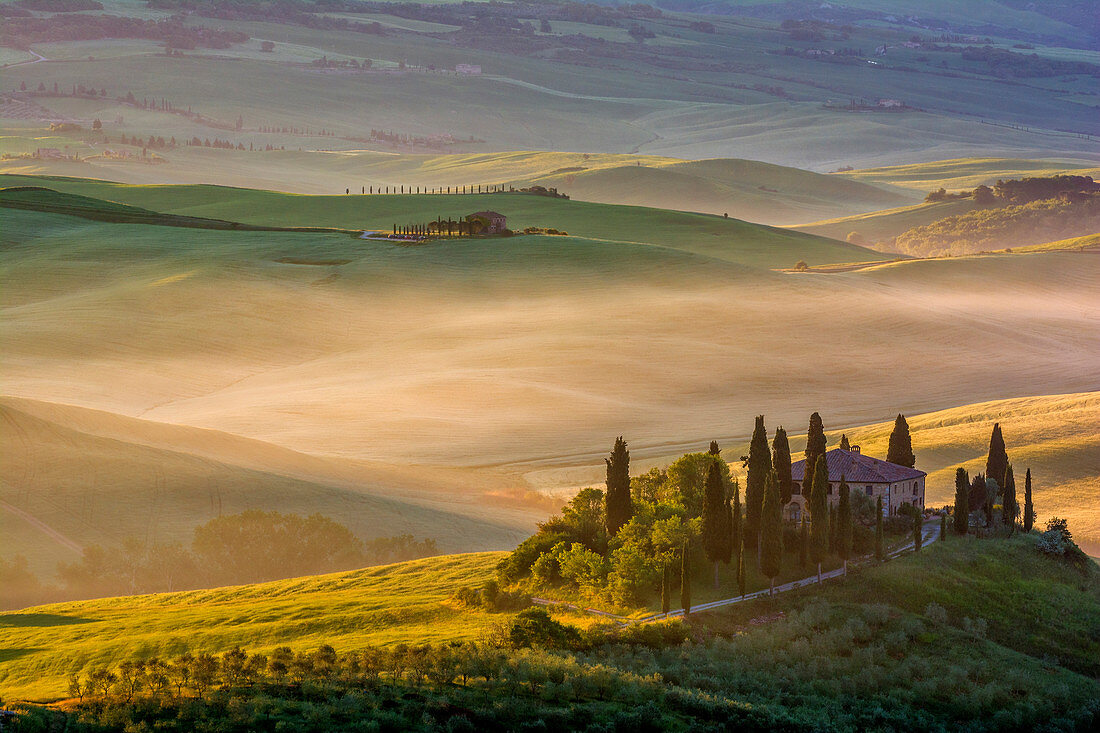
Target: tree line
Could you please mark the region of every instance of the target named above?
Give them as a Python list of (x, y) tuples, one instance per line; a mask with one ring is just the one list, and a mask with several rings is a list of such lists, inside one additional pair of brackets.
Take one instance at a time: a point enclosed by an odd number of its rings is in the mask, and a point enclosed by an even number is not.
[(87, 545), (78, 561), (58, 564), (59, 587), (44, 585), (28, 570), (26, 560), (17, 556), (7, 561), (0, 560), (0, 582), (5, 588), (3, 607), (16, 608), (58, 600), (162, 592), (260, 582), (399, 562), (440, 554), (434, 539), (419, 540), (408, 534), (362, 541), (345, 526), (319, 514), (308, 516), (251, 510), (237, 514), (220, 516), (194, 529), (192, 545), (148, 543), (132, 537), (115, 546)]

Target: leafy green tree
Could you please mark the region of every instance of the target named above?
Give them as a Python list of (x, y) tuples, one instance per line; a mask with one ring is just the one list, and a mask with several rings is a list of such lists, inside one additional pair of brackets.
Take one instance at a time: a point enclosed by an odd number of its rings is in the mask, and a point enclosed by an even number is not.
[(818, 582), (821, 582), (821, 565), (828, 552), (829, 544), (829, 516), (828, 493), (829, 484), (827, 464), (824, 454), (817, 455), (810, 491), (809, 506), (811, 526), (810, 561), (817, 565)]
[(772, 465), (777, 474), (781, 501), (784, 507), (790, 503), (794, 488), (792, 476), (792, 460), (787, 433), (782, 426), (776, 429), (772, 444)]
[(662, 581), (661, 613), (668, 614), (670, 610), (671, 582), (671, 572), (667, 563), (663, 566)]
[(614, 537), (622, 526), (629, 521), (633, 512), (630, 492), (629, 455), (627, 445), (621, 435), (616, 440), (609, 458), (605, 459), (606, 467), (605, 518), (608, 537)]
[(782, 508), (776, 472), (773, 470), (768, 473), (765, 482), (764, 498), (761, 517), (761, 538), (760, 565), (762, 574), (770, 579), (770, 595), (774, 595), (774, 580), (780, 574), (782, 555)]
[(1008, 458), (1002, 432), (998, 422), (994, 424), (991, 435), (985, 473), (986, 478), (996, 480), (997, 487), (1002, 490), (1005, 486), (1005, 477), (1008, 466)]
[(852, 552), (853, 540), (853, 522), (850, 497), (850, 490), (842, 474), (839, 486), (839, 497), (837, 513), (837, 520), (834, 532), (837, 534), (837, 553), (844, 563), (844, 573), (847, 574), (847, 564)]
[(954, 520), (954, 529), (957, 534), (966, 534), (969, 526), (969, 503), (970, 481), (965, 468), (959, 467), (956, 471), (955, 488), (955, 500), (953, 512)]
[(882, 497), (877, 497), (876, 506), (875, 543), (875, 559), (880, 562), (885, 561), (884, 525), (883, 527), (883, 506)]
[(1023, 532), (1030, 532), (1034, 524), (1035, 516), (1034, 507), (1032, 501), (1032, 476), (1029, 467), (1025, 475), (1025, 488), (1024, 493), (1025, 499), (1023, 517)]
[(726, 501), (725, 486), (718, 463), (714, 460), (709, 467), (706, 481), (702, 520), (703, 525), (702, 536), (705, 555), (714, 567), (714, 585), (717, 590), (719, 582), (719, 562), (728, 557), (727, 549), (729, 541), (730, 529), (727, 525), (729, 518)]
[(809, 497), (811, 493), (814, 472), (817, 462), (817, 457), (823, 455), (826, 451), (827, 443), (820, 415), (815, 411), (810, 417), (805, 454), (805, 470), (802, 491), (803, 495)]
[(690, 615), (691, 602), (689, 545), (685, 543), (681, 552), (681, 588), (680, 601), (685, 619)]
[(747, 470), (745, 503), (746, 501), (744, 532), (747, 546), (757, 548), (759, 557), (759, 542), (761, 514), (764, 496), (765, 483), (768, 473), (772, 470), (771, 455), (767, 438), (763, 415), (756, 417), (755, 426), (750, 445), (749, 454), (745, 463)]
[(722, 458), (708, 452), (697, 452), (683, 455), (667, 467), (667, 482), (661, 490), (661, 500), (678, 502), (683, 505), (689, 517), (701, 517), (703, 509), (706, 479), (711, 463), (718, 462), (725, 478), (729, 475), (728, 466)]
[(1014, 532), (1016, 520), (1018, 516), (1018, 509), (1014, 476), (1012, 465), (1010, 464), (1006, 468), (1005, 481), (1002, 503), (1002, 521)]
[(894, 427), (889, 438), (889, 442), (886, 460), (891, 463), (912, 468), (915, 464), (915, 456), (913, 452), (909, 427), (904, 415), (899, 413), (895, 421)]

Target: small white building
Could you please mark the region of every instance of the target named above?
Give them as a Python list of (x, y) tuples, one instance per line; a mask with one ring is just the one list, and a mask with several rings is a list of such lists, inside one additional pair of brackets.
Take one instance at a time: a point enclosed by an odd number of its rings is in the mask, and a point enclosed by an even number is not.
[[(852, 446), (851, 450), (833, 449), (825, 453), (829, 482), (828, 499), (830, 506), (839, 503), (839, 485), (842, 478), (847, 484), (851, 492), (860, 492), (874, 500), (881, 496), (883, 503), (883, 514), (889, 516), (895, 515), (902, 505), (909, 505), (924, 509), (926, 472), (863, 455), (858, 446)], [(802, 494), (802, 485), (805, 479), (806, 463), (805, 459), (792, 463), (792, 478), (794, 482), (792, 500), (785, 509), (784, 516), (791, 521), (799, 521), (806, 510), (807, 497)]]
[(482, 67), (478, 65), (461, 63), (456, 65), (455, 69), (456, 73), (470, 75), (480, 75), (482, 72)]

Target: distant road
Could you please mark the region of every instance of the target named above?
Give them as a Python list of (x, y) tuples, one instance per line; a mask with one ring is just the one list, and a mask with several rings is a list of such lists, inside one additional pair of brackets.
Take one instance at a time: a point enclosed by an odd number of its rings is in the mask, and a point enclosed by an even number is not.
[(32, 60), (23, 61), (5, 65), (4, 68), (11, 68), (17, 66), (33, 64), (49, 60), (32, 50), (26, 49), (28, 53), (33, 54), (36, 58)]
[(59, 544), (79, 554), (83, 553), (83, 547), (74, 541), (28, 513), (4, 501), (0, 501), (0, 508), (8, 511), (45, 534), (55, 541)]
[[(531, 598), (533, 604), (547, 606), (559, 606), (619, 621), (624, 625), (632, 623), (645, 623), (679, 617), (683, 617), (683, 609), (673, 610), (666, 614), (660, 613), (638, 618), (631, 618), (592, 608), (583, 608), (571, 603), (558, 602), (540, 598)], [(706, 611), (769, 595), (769, 590), (765, 589), (740, 596), (713, 601), (692, 606), (692, 612)], [(925, 522), (922, 535), (922, 547), (935, 542), (940, 536), (940, 520), (936, 519)], [(774, 593), (784, 592), (819, 583), (817, 573), (811, 576), (775, 587)], [(914, 543), (910, 541), (888, 553), (886, 558), (890, 559), (913, 550)], [(821, 574), (821, 581), (844, 576), (844, 567)]]

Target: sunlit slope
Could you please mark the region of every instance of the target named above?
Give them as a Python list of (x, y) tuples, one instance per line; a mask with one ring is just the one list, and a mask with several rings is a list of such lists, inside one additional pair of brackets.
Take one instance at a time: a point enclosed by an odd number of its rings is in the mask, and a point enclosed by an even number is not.
[(14, 186), (39, 185), (70, 193), (113, 201), (167, 213), (275, 227), (335, 227), (349, 229), (389, 229), (415, 223), (424, 224), (439, 217), (458, 219), (472, 212), (493, 209), (507, 216), (509, 227), (517, 231), (529, 226), (550, 227), (591, 239), (659, 245), (719, 259), (762, 267), (792, 266), (799, 258), (813, 264), (880, 260), (881, 255), (861, 247), (814, 236), (715, 216), (648, 208), (598, 204), (514, 193), (451, 195), (309, 196), (211, 186), (131, 186), (88, 180), (2, 176), (0, 184)]
[(889, 240), (914, 227), (927, 225), (947, 217), (964, 214), (974, 209), (975, 205), (970, 198), (940, 202), (924, 203), (870, 213), (815, 222), (796, 226), (797, 230), (816, 235), (844, 239), (854, 232), (863, 237), (866, 242), (888, 251)]
[(1030, 177), (1046, 177), (1065, 174), (1100, 176), (1100, 167), (1095, 159), (1078, 158), (1025, 159), (1019, 158), (959, 158), (948, 160), (856, 170), (837, 175), (844, 178), (868, 183), (887, 184), (922, 192), (927, 192), (943, 188), (950, 190), (966, 190), (975, 188), (980, 185), (991, 185), (997, 181)]
[(24, 555), (35, 573), (51, 579), (59, 561), (74, 562), (85, 545), (116, 546), (131, 538), (151, 544), (190, 543), (193, 528), (219, 515), (254, 509), (308, 515), (319, 512), (340, 521), (364, 538), (410, 533), (420, 538), (434, 538), (443, 550), (505, 549), (521, 540), (548, 509), (546, 505), (525, 506), (507, 490), (513, 485), (495, 475), (341, 460), (323, 456), (310, 456), (224, 433), (134, 419), (94, 410), (11, 398), (0, 398), (0, 439), (5, 447), (0, 482), (0, 522), (3, 556)]
[(308, 650), (329, 643), (341, 651), (371, 645), (474, 639), (482, 635), (500, 616), (472, 610), (451, 608), (443, 603), (459, 585), (479, 586), (491, 577), (502, 553), (483, 553), (430, 558), (382, 567), (245, 586), (77, 602), (38, 607), (26, 613), (0, 614), (0, 688), (5, 698), (46, 698), (64, 695), (67, 675), (134, 654), (172, 656), (186, 652), (221, 651), (240, 645), (255, 651), (269, 651), (282, 644)]

